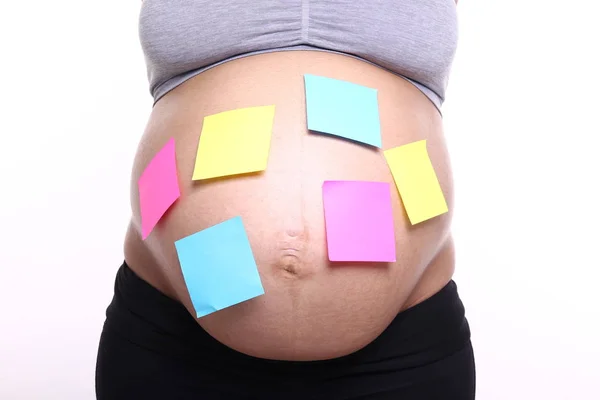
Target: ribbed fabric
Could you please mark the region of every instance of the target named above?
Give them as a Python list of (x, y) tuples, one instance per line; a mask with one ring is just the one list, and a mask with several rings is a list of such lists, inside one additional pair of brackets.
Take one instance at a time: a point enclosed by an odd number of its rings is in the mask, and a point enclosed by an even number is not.
[(151, 94), (156, 102), (169, 91), (199, 73), (228, 61), (251, 55), (276, 51), (313, 50), (345, 54), (372, 63), (405, 78), (419, 88), (439, 109), (444, 101), (448, 78), (457, 46), (457, 18), (454, 0), (385, 0), (376, 2), (348, 0), (229, 0), (225, 2), (202, 0), (144, 0), (140, 15), (139, 34), (146, 61)]

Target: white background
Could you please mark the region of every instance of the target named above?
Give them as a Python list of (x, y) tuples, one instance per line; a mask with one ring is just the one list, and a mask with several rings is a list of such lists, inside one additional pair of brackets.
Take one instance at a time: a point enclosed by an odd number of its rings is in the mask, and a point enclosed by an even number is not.
[[(600, 86), (600, 8), (594, 0), (459, 0), (460, 43), (444, 110), (446, 130), (455, 172), (457, 209), (454, 230), (457, 244), (458, 269), (456, 279), (470, 319), (477, 360), (478, 400), (600, 400), (600, 311), (598, 246), (600, 239), (600, 128), (598, 123)], [(0, 185), (0, 399), (93, 399), (95, 359), (105, 309), (110, 300), (115, 273), (123, 258), (122, 243), (129, 214), (129, 174), (135, 149), (152, 105), (136, 29), (140, 1), (29, 1), (3, 1), (0, 6)]]

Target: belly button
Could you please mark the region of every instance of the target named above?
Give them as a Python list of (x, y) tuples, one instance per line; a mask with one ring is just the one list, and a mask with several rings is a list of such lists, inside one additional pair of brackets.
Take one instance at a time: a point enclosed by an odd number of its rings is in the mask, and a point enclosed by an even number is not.
[(294, 254), (294, 250), (286, 250), (283, 255), (279, 258), (277, 266), (282, 269), (287, 273), (293, 276), (299, 276), (301, 268), (301, 263), (300, 259), (297, 254)]
[(286, 276), (297, 278), (304, 276), (306, 273), (304, 251), (306, 244), (306, 232), (302, 229), (288, 229), (284, 231), (285, 237), (280, 240), (278, 244), (278, 250), (277, 259), (275, 263), (278, 270), (283, 270)]

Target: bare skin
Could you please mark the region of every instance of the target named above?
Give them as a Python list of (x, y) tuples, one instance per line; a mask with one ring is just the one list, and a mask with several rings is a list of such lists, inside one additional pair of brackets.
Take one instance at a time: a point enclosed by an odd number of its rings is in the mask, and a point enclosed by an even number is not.
[[(243, 218), (265, 291), (264, 295), (198, 319), (198, 323), (217, 340), (236, 350), (256, 357), (286, 360), (317, 360), (343, 356), (364, 347), (378, 336), (399, 312), (420, 302), (439, 291), (452, 277), (454, 270), (454, 251), (450, 232), (453, 204), (451, 169), (443, 134), (442, 119), (434, 105), (415, 87), (400, 77), (369, 64), (345, 56), (320, 52), (290, 51), (247, 57), (220, 65), (193, 78), (166, 95), (153, 108), (136, 156), (132, 173), (131, 200), (133, 215), (125, 243), (125, 260), (139, 276), (164, 293), (183, 304), (195, 319), (195, 314), (181, 271), (174, 244), (176, 240), (238, 215)], [(392, 196), (396, 235), (397, 259), (396, 263), (330, 263), (327, 258), (321, 186), (324, 180), (369, 180), (394, 183), (382, 153), (336, 138), (307, 132), (303, 73), (327, 76), (377, 88), (384, 150), (426, 138), (428, 151), (450, 209), (448, 213), (411, 227), (395, 189)], [(204, 116), (231, 109), (272, 104), (277, 105), (268, 168), (262, 173), (203, 182), (192, 182), (191, 177)], [(152, 157), (171, 137), (175, 138), (181, 197), (145, 241), (141, 240), (137, 180)]]

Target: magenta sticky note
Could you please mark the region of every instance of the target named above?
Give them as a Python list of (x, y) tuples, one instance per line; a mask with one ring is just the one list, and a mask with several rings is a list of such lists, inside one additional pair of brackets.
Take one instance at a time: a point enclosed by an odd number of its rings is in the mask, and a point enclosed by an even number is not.
[(180, 196), (180, 191), (178, 182), (175, 152), (175, 143), (172, 137), (163, 148), (157, 153), (144, 170), (138, 181), (139, 198), (141, 215), (142, 235), (142, 239), (146, 239), (153, 229), (169, 208)]
[(394, 223), (391, 201), (390, 183), (381, 182), (356, 181), (325, 181), (323, 185), (323, 197), (328, 254), (330, 261), (363, 262), (396, 262)]

